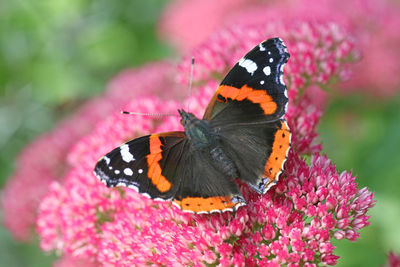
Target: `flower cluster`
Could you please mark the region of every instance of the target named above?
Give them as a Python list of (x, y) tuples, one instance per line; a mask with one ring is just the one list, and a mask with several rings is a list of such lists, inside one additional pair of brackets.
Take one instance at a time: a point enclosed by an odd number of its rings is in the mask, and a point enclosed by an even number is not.
[(285, 180), (280, 181), (275, 190), (261, 197), (244, 186), (241, 187), (245, 197), (249, 202), (248, 206), (239, 210), (236, 214), (198, 215), (183, 214), (166, 203), (151, 203), (131, 191), (126, 191), (124, 210), (115, 211), (113, 222), (104, 224), (101, 229), (102, 240), (99, 246), (98, 261), (120, 266), (143, 265), (149, 262), (159, 265), (171, 266), (182, 265), (186, 266), (201, 263), (242, 266), (292, 264), (303, 262), (327, 264), (334, 265), (338, 257), (333, 254), (334, 246), (329, 242), (332, 234), (338, 239), (346, 238), (353, 241), (357, 236), (357, 230), (367, 225), (365, 213), (373, 202), (371, 193), (366, 190), (356, 190), (353, 176), (348, 173), (337, 174), (334, 167), (325, 157), (314, 156), (310, 167), (292, 152), (288, 160)]
[(397, 93), (400, 83), (400, 78), (397, 74), (400, 70), (400, 63), (396, 60), (400, 51), (400, 36), (397, 31), (400, 24), (400, 6), (392, 0), (372, 0), (368, 1), (356, 0), (352, 1), (340, 0), (332, 0), (276, 1), (240, 0), (225, 1), (195, 0), (182, 1), (175, 0), (167, 8), (160, 23), (161, 34), (174, 43), (179, 49), (186, 51), (202, 43), (213, 34), (216, 28), (229, 25), (262, 24), (267, 26), (271, 23), (286, 23), (296, 21), (323, 22), (334, 22), (351, 34), (362, 56), (362, 61), (354, 67), (354, 73), (351, 80), (341, 85), (343, 90), (364, 90), (374, 95), (385, 96), (391, 96)]
[[(189, 265), (204, 266), (208, 264), (223, 266), (278, 266), (282, 264), (297, 266), (301, 263), (307, 266), (334, 265), (338, 257), (333, 252), (332, 239), (356, 240), (360, 229), (368, 225), (366, 212), (374, 205), (373, 194), (365, 188), (358, 190), (354, 175), (348, 172), (338, 173), (328, 158), (318, 154), (321, 148), (315, 131), (321, 114), (320, 102), (325, 100), (325, 94), (312, 93), (343, 77), (342, 72), (348, 73), (351, 66), (349, 59), (354, 52), (354, 45), (345, 40), (342, 30), (332, 24), (319, 24), (302, 23), (295, 25), (244, 26), (222, 31), (196, 50), (196, 61), (193, 94), (190, 100), (190, 110), (200, 117), (215, 90), (220, 79), (234, 63), (255, 44), (280, 32), (279, 36), (286, 42), (291, 58), (285, 69), (285, 80), (289, 87), (290, 102), (286, 118), (293, 133), (293, 146), (278, 184), (264, 195), (260, 196), (245, 185), (239, 185), (248, 204), (234, 213), (226, 212), (221, 214), (199, 215), (183, 213), (169, 202), (153, 201), (127, 188), (107, 188), (95, 178), (92, 172), (97, 159), (116, 146), (134, 137), (153, 132), (182, 129), (178, 117), (141, 117), (125, 116), (112, 112), (97, 122), (94, 130), (77, 141), (67, 156), (69, 165), (64, 181), (54, 181), (40, 205), (37, 227), (43, 251), (58, 250), (66, 256), (65, 261), (80, 259), (88, 260), (95, 264), (118, 266), (148, 265), (183, 266)], [(141, 95), (126, 103), (122, 109), (151, 113), (170, 113), (180, 106), (178, 101), (164, 101), (153, 95)], [(164, 80), (163, 89), (173, 92), (187, 83), (189, 60), (185, 59), (179, 67), (178, 83), (174, 83), (167, 72), (146, 73), (150, 77), (156, 74)], [(128, 74), (122, 80), (131, 81)]]

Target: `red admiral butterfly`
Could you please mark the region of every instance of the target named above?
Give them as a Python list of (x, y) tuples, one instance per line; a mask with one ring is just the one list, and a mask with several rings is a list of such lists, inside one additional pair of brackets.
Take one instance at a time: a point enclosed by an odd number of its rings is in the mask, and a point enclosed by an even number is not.
[(286, 47), (281, 39), (275, 38), (263, 42), (254, 48), (235, 65), (223, 80), (209, 104), (202, 119), (198, 119), (192, 114), (178, 109), (185, 131), (159, 133), (138, 138), (121, 145), (104, 156), (97, 162), (94, 172), (97, 177), (109, 187), (122, 186), (133, 188), (140, 193), (157, 200), (170, 200), (184, 211), (199, 213), (219, 212), (228, 210), (235, 211), (238, 207), (246, 204), (234, 179), (240, 179), (260, 194), (266, 193), (269, 188), (277, 183), (290, 147), (291, 134), (284, 117), (288, 101), (286, 87), (283, 81), (283, 68), (289, 57)]

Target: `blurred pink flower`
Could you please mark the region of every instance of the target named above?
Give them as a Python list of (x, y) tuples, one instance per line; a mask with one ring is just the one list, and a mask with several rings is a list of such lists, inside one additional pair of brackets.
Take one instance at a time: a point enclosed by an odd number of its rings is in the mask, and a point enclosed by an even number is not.
[[(16, 162), (17, 170), (8, 181), (2, 193), (1, 204), (4, 216), (4, 224), (17, 239), (26, 241), (30, 239), (37, 215), (37, 209), (40, 201), (47, 191), (48, 185), (54, 180), (61, 180), (69, 166), (66, 164), (65, 159), (71, 145), (81, 136), (87, 133), (91, 130), (91, 126), (106, 113), (110, 111), (110, 104), (100, 98), (91, 100), (76, 114), (63, 121), (52, 131), (43, 135), (29, 145), (25, 149), (20, 155)], [(102, 109), (98, 110), (101, 105)]]
[[(109, 83), (107, 87), (107, 91), (103, 97), (112, 103), (117, 104), (119, 109), (123, 103), (127, 103), (132, 97), (157, 95), (162, 99), (170, 99), (173, 95), (175, 99), (179, 99), (185, 97), (187, 92), (187, 84), (181, 85), (176, 83), (175, 79), (176, 73), (176, 69), (175, 65), (168, 61), (161, 61), (148, 64), (139, 68), (131, 68), (122, 71), (113, 78)], [(164, 94), (164, 90), (165, 86), (169, 88), (168, 94)]]
[[(171, 2), (166, 8), (162, 18), (159, 22), (161, 33), (164, 37), (170, 40), (183, 51), (195, 47), (208, 38), (210, 34), (220, 28), (223, 20), (230, 16), (235, 10), (245, 8), (252, 2), (257, 2), (253, 0), (221, 0), (217, 2), (210, 0), (195, 1), (177, 0)], [(181, 31), (177, 29), (184, 27)]]
[[(178, 117), (160, 117), (126, 116), (113, 111), (97, 122), (94, 130), (76, 142), (67, 157), (70, 165), (63, 181), (54, 181), (41, 203), (37, 223), (37, 230), (41, 239), (41, 246), (44, 251), (58, 250), (68, 257), (84, 259), (107, 266), (159, 265), (172, 266), (217, 264), (221, 266), (278, 266), (282, 264), (297, 266), (300, 261), (311, 266), (317, 263), (334, 266), (338, 257), (333, 252), (332, 239), (357, 240), (360, 229), (368, 225), (366, 212), (374, 205), (373, 194), (365, 188), (358, 189), (353, 174), (346, 172), (339, 174), (328, 158), (317, 153), (320, 149), (317, 139), (316, 126), (321, 115), (320, 102), (325, 101), (326, 95), (309, 93), (340, 79), (343, 73), (349, 70), (349, 57), (354, 51), (354, 46), (343, 38), (343, 32), (333, 24), (321, 24), (275, 25), (271, 23), (268, 27), (236, 25), (235, 29), (224, 30), (196, 50), (196, 59), (193, 94), (190, 100), (190, 110), (200, 117), (208, 103), (220, 79), (237, 60), (258, 42), (269, 37), (278, 29), (286, 42), (291, 58), (285, 70), (285, 79), (289, 87), (290, 104), (288, 110), (287, 119), (293, 133), (293, 145), (279, 183), (262, 197), (244, 185), (240, 186), (248, 204), (234, 213), (226, 212), (221, 214), (197, 215), (183, 213), (168, 202), (153, 201), (127, 188), (107, 188), (92, 175), (93, 168), (98, 158), (119, 144), (132, 138), (152, 132), (182, 129)], [(122, 109), (151, 113), (171, 113), (181, 106), (180, 102), (161, 100), (156, 95), (138, 96), (125, 104)], [(178, 83), (168, 82), (172, 78), (164, 72), (157, 73), (167, 82), (158, 82), (166, 93), (186, 85), (190, 59), (185, 59), (179, 67)], [(306, 154), (311, 154), (310, 165), (301, 157)], [(129, 74), (122, 79), (130, 81)]]
[(98, 265), (92, 262), (86, 261), (88, 260), (76, 259), (74, 258), (69, 256), (65, 256), (63, 257), (55, 262), (54, 262), (53, 266), (56, 267), (72, 267), (70, 266), (77, 267), (94, 267), (98, 266)]
[(394, 252), (390, 252), (388, 257), (388, 261), (386, 265), (388, 267), (400, 267), (400, 254), (395, 254)]
[[(333, 22), (346, 30), (345, 35), (346, 39), (351, 35), (362, 56), (362, 60), (355, 67), (354, 77), (342, 86), (346, 91), (355, 90), (369, 91), (372, 95), (389, 96), (396, 94), (400, 85), (400, 78), (397, 74), (400, 70), (400, 64), (398, 60), (400, 52), (400, 35), (398, 31), (400, 24), (400, 7), (397, 2), (386, 0), (358, 0), (350, 1), (342, 0), (268, 1), (258, 1), (254, 0), (242, 1), (217, 1), (189, 0), (185, 1), (175, 0), (166, 8), (160, 24), (160, 30), (163, 36), (174, 43), (182, 51), (187, 51), (204, 42), (215, 33), (216, 29), (238, 25), (258, 24), (267, 27), (269, 23), (284, 23), (300, 21), (319, 22)], [(274, 31), (275, 35), (280, 35), (280, 31)]]

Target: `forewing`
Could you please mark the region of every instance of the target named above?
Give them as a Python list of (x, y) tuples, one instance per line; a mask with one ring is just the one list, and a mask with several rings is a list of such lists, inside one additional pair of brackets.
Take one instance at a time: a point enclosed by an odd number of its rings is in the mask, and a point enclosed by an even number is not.
[(184, 155), (187, 144), (187, 140), (184, 132), (166, 132), (168, 133), (155, 134), (141, 137), (128, 142), (114, 149), (99, 160), (96, 165), (94, 172), (97, 177), (109, 187), (120, 186), (125, 186), (133, 189), (153, 199), (170, 200), (173, 198), (180, 184), (180, 176), (178, 175), (181, 161)]
[(264, 122), (273, 121), (282, 118), (286, 111), (288, 99), (285, 85), (282, 78), (283, 74), (283, 68), (289, 57), (286, 47), (280, 38), (274, 38), (263, 42), (254, 48), (247, 54), (234, 66), (221, 83), (206, 110), (204, 115), (204, 119), (211, 120), (216, 120), (215, 124), (220, 122), (225, 124), (247, 122)]

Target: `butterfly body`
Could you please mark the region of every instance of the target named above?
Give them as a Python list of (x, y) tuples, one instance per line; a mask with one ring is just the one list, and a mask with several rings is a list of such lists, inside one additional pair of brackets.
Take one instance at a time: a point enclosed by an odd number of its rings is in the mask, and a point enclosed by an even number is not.
[(124, 186), (132, 188), (142, 194), (154, 199), (171, 201), (185, 212), (206, 213), (226, 211), (233, 211), (246, 203), (235, 181), (239, 179), (247, 184), (259, 194), (265, 194), (278, 180), (284, 166), (290, 146), (291, 133), (284, 117), (288, 101), (286, 87), (282, 81), (283, 67), (289, 57), (284, 44), (279, 38), (273, 38), (261, 43), (242, 58), (232, 69), (221, 83), (206, 110), (202, 119), (196, 118), (193, 114), (178, 109), (185, 132), (169, 132), (149, 135), (135, 139), (119, 146), (99, 160), (94, 171), (96, 176), (108, 186)]
[(223, 149), (219, 141), (218, 134), (209, 124), (208, 120), (201, 120), (195, 117), (193, 114), (185, 112), (184, 110), (179, 110), (179, 114), (180, 114), (182, 118), (181, 122), (185, 129), (185, 133), (190, 144), (190, 151), (200, 150), (204, 154), (203, 157), (211, 157), (214, 167), (224, 174), (233, 179), (238, 178), (238, 172), (236, 167), (233, 161), (229, 157)]

